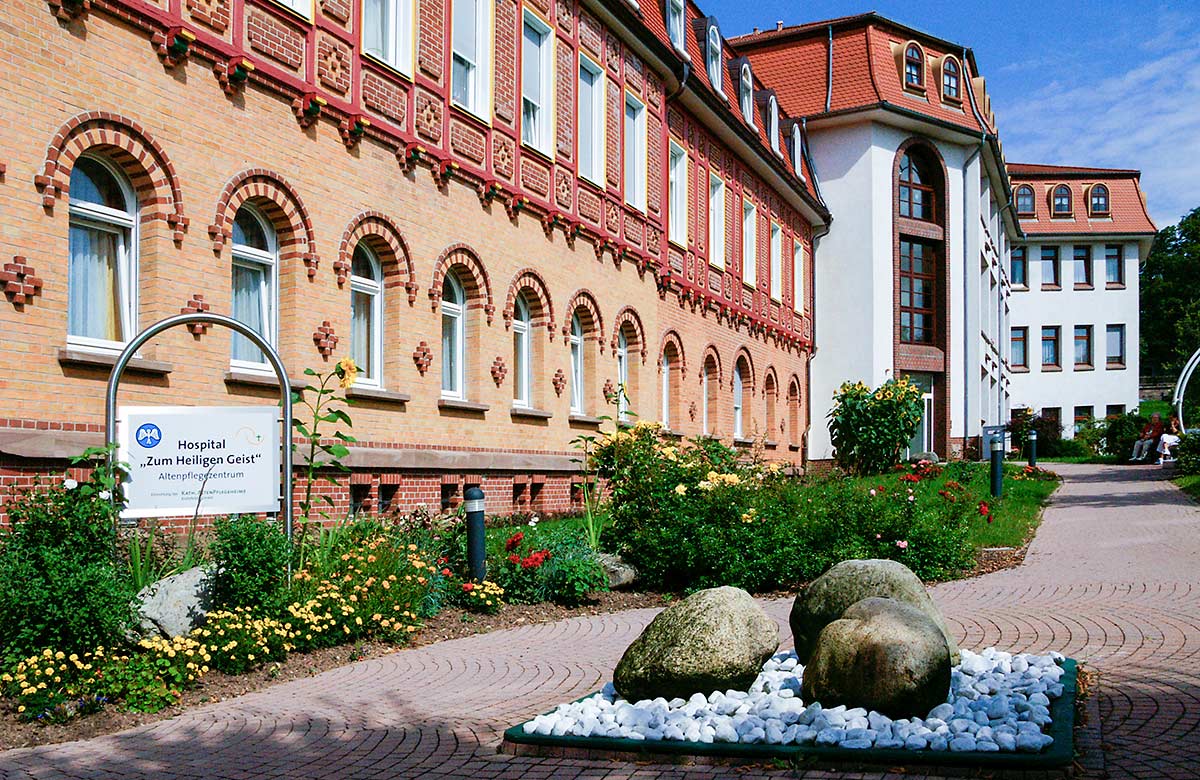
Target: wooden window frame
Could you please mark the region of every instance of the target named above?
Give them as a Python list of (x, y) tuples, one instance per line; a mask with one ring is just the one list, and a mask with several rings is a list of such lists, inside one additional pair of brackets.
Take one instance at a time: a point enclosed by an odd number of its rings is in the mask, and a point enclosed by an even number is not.
[[(925, 75), (924, 70), (925, 62), (924, 51), (918, 44), (910, 42), (905, 45), (902, 71), (904, 88), (924, 92), (925, 88)], [(910, 65), (915, 65), (916, 81), (910, 81)], [(912, 56), (915, 50), (917, 56)]]
[[(1035, 200), (1036, 196), (1033, 187), (1029, 185), (1019, 185), (1014, 196), (1016, 212), (1018, 216), (1034, 216), (1036, 212)], [(1025, 209), (1021, 208), (1022, 193), (1028, 193), (1029, 208)]]
[[(937, 288), (938, 249), (934, 244), (902, 237), (900, 244), (900, 256), (897, 268), (897, 284), (902, 289), (904, 279), (910, 280), (909, 296), (910, 304), (906, 306), (898, 302), (897, 310), (900, 321), (900, 342), (906, 344), (929, 345), (936, 344), (938, 336), (937, 313)], [(911, 304), (917, 280), (929, 282), (932, 288), (929, 294), (930, 303), (929, 307), (917, 307)], [(912, 250), (913, 246), (921, 246), (924, 251), (922, 259), (928, 269), (927, 272), (917, 273), (912, 270)], [(918, 315), (928, 317), (929, 325), (921, 329), (929, 334), (925, 339), (914, 339), (913, 334), (916, 330), (915, 322)], [(909, 330), (909, 337), (905, 339), (903, 320), (905, 314), (910, 315)], [(909, 246), (909, 270), (903, 270), (905, 244)]]
[[(1011, 327), (1010, 342), (1010, 367), (1015, 371), (1029, 371), (1029, 330), (1028, 326)], [(1012, 344), (1013, 345), (1019, 342), (1022, 344), (1024, 349), (1024, 358), (1022, 362), (1018, 363), (1013, 356)]]

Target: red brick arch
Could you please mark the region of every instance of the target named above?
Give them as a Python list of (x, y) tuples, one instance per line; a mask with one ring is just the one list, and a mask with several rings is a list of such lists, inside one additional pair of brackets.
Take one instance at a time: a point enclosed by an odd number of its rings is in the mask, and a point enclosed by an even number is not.
[[(663, 354), (669, 344), (674, 346), (679, 362), (679, 369), (682, 375), (686, 375), (686, 357), (682, 340), (676, 330), (670, 329), (665, 332), (661, 341), (659, 351), (659, 357)], [(661, 360), (659, 363), (659, 371), (661, 374)]]
[(723, 366), (719, 352), (714, 344), (710, 343), (704, 349), (701, 357), (698, 375), (698, 379), (702, 382), (704, 377), (704, 367), (707, 362), (709, 356), (713, 357), (717, 371), (717, 383), (719, 388), (722, 383), (724, 374)]
[(415, 280), (411, 256), (405, 240), (393, 222), (385, 215), (376, 211), (364, 211), (354, 218), (343, 234), (335, 267), (340, 286), (349, 277), (354, 251), (360, 241), (365, 242), (379, 257), (382, 268), (384, 289), (389, 290), (403, 286), (407, 294), (409, 305), (413, 304), (417, 298), (418, 286)]
[(458, 276), (465, 289), (468, 309), (483, 308), (489, 326), (493, 322), (495, 310), (489, 275), (475, 250), (466, 244), (459, 243), (447, 247), (438, 258), (435, 264), (432, 282), (428, 292), (433, 312), (438, 311), (442, 297), (445, 276), (451, 269), (460, 268), (466, 271)]
[[(736, 371), (737, 363), (744, 358), (750, 376), (744, 378), (743, 385), (744, 389), (749, 389), (752, 397), (754, 395), (756, 387), (756, 372), (752, 355), (746, 346), (741, 346), (735, 353), (733, 363), (733, 370)], [(732, 373), (731, 375), (731, 390), (732, 388)]]
[(115, 113), (93, 111), (79, 114), (66, 122), (55, 134), (47, 149), (42, 171), (34, 180), (42, 195), (44, 208), (51, 209), (59, 197), (69, 194), (69, 179), (75, 162), (81, 154), (91, 151), (101, 153), (119, 166), (128, 177), (136, 194), (142, 223), (161, 219), (172, 229), (174, 241), (181, 241), (188, 224), (184, 211), (181, 186), (173, 164), (160, 144), (136, 121)]
[(571, 319), (578, 308), (583, 308), (586, 312), (590, 321), (585, 323), (585, 329), (584, 340), (596, 340), (602, 355), (605, 350), (605, 344), (602, 336), (604, 329), (602, 317), (594, 295), (588, 289), (581, 289), (572, 295), (566, 311), (562, 328), (565, 343), (569, 343), (570, 325)]
[(506, 327), (511, 327), (515, 312), (515, 304), (518, 294), (525, 290), (529, 290), (534, 298), (530, 313), (532, 323), (535, 327), (545, 326), (548, 338), (552, 341), (556, 327), (552, 299), (545, 281), (535, 269), (525, 268), (516, 273), (508, 288), (505, 305), (502, 314)]
[(628, 305), (621, 308), (614, 319), (611, 340), (611, 348), (616, 352), (618, 335), (626, 324), (630, 324), (635, 332), (638, 346), (643, 364), (645, 363), (647, 356), (647, 347), (644, 329), (640, 317), (634, 308)]
[(226, 185), (218, 201), (213, 223), (207, 228), (213, 243), (213, 251), (219, 253), (232, 236), (234, 219), (241, 206), (249, 202), (263, 210), (271, 220), (278, 235), (279, 255), (281, 265), (295, 259), (303, 260), (309, 279), (315, 277), (319, 262), (312, 222), (309, 213), (294, 189), (281, 175), (266, 169), (257, 168), (243, 171), (235, 175)]

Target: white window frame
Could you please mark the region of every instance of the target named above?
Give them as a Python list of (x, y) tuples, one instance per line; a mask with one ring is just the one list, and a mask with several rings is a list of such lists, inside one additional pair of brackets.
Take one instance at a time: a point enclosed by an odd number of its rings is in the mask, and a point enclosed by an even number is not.
[(750, 199), (744, 199), (742, 213), (742, 274), (743, 282), (751, 287), (755, 287), (757, 283), (757, 207)]
[(803, 314), (805, 310), (805, 294), (804, 283), (805, 261), (805, 252), (803, 244), (797, 241), (793, 245), (793, 309), (796, 313)]
[[(552, 28), (535, 14), (526, 9), (523, 16), (521, 44), (521, 90), (522, 102), (521, 123), (522, 143), (547, 155), (553, 157), (552, 135), (554, 106), (553, 91), (553, 60), (554, 36)], [(529, 55), (526, 28), (539, 35), (536, 85), (526, 83), (526, 62)], [(535, 122), (529, 122), (527, 116), (527, 105), (537, 108)], [(541, 95), (535, 97), (530, 95), (531, 86), (536, 86)]]
[[(278, 237), (272, 222), (254, 206), (243, 204), (239, 210), (246, 209), (259, 223), (267, 239), (268, 249), (265, 251), (231, 242), (232, 264), (250, 267), (255, 265), (266, 268), (267, 272), (264, 276), (265, 283), (260, 288), (260, 304), (263, 308), (264, 333), (260, 334), (266, 342), (273, 347), (277, 346), (279, 299)], [(251, 372), (273, 374), (273, 369), (264, 354), (262, 361), (249, 361), (230, 359), (230, 368)]]
[(702, 430), (704, 435), (711, 435), (711, 430), (709, 415), (709, 385), (710, 381), (709, 372), (706, 365), (702, 369)]
[(710, 173), (709, 181), (708, 214), (708, 259), (711, 266), (722, 269), (725, 265), (726, 241), (725, 182), (720, 176), (714, 173)]
[[(491, 92), (490, 85), (490, 61), (492, 30), (491, 9), (493, 4), (487, 0), (452, 0), (451, 19), (451, 39), (452, 43), (451, 72), (450, 76), (451, 84), (450, 94), (452, 103), (474, 114), (487, 122), (489, 117)], [(463, 54), (455, 44), (458, 39), (455, 28), (454, 3), (469, 2), (475, 3), (476, 61), (472, 61)], [(455, 98), (455, 59), (459, 59), (470, 66), (467, 96), (465, 102)]]
[(618, 397), (617, 401), (618, 411), (618, 420), (625, 422), (630, 418), (629, 405), (629, 400), (627, 396), (627, 390), (629, 382), (629, 364), (628, 341), (623, 330), (618, 330), (616, 356), (618, 384)]
[(570, 333), (568, 339), (570, 348), (571, 368), (570, 409), (572, 414), (581, 415), (585, 414), (585, 401), (584, 384), (586, 380), (585, 359), (585, 349), (584, 333), (581, 319), (577, 312), (572, 314)]
[(682, 248), (686, 248), (688, 233), (688, 156), (685, 148), (672, 139), (669, 143), (669, 188), (668, 237), (670, 241)]
[(807, 180), (803, 171), (803, 136), (800, 124), (795, 122), (792, 127), (792, 137), (791, 142), (795, 174), (803, 181)]
[[(603, 67), (585, 55), (579, 54), (579, 60), (578, 93), (580, 97), (577, 109), (577, 127), (581, 128), (588, 124), (591, 128), (591, 148), (592, 170), (585, 170), (581, 163), (579, 171), (580, 176), (599, 186), (604, 186), (603, 181), (606, 153), (605, 90), (605, 75)], [(582, 71), (586, 71), (595, 78), (594, 87), (589, 107), (590, 117), (584, 115), (585, 103), (582, 98), (583, 92), (583, 78)], [(583, 143), (583, 134), (577, 132), (579, 145)], [(583, 159), (581, 146), (579, 160)]]
[(782, 290), (782, 230), (779, 224), (772, 220), (770, 229), (769, 286), (771, 299), (777, 302), (781, 302)]
[(724, 98), (723, 81), (724, 59), (720, 33), (716, 25), (709, 24), (706, 34), (706, 71), (711, 84), (718, 95)]
[(514, 391), (513, 406), (517, 408), (530, 408), (532, 404), (532, 381), (531, 316), (529, 307), (523, 293), (516, 295), (512, 328), (514, 343)]
[[(119, 353), (136, 332), (138, 319), (138, 266), (139, 229), (138, 220), (139, 206), (132, 186), (125, 175), (113, 164), (105, 158), (88, 154), (83, 156), (104, 168), (116, 181), (127, 207), (124, 211), (69, 198), (69, 228), (78, 226), (117, 235), (117, 264), (114, 284), (117, 297), (117, 314), (121, 324), (123, 339), (118, 341), (71, 334), (67, 329), (67, 345), (97, 352)], [(70, 305), (70, 290), (68, 290), (68, 308)]]
[[(362, 0), (362, 51), (368, 56), (385, 64), (411, 78), (414, 71), (414, 37), (416, 28), (414, 22), (414, 0)], [(367, 34), (369, 28), (368, 15), (368, 7), (378, 8), (379, 18), (378, 23), (381, 27), (380, 48), (368, 47)]]
[(313, 19), (313, 0), (273, 0), (278, 4), (309, 20)]
[(685, 0), (666, 0), (666, 25), (669, 38), (676, 50), (682, 53), (686, 52), (685, 43)]
[(772, 94), (768, 99), (767, 114), (767, 132), (772, 150), (777, 154), (782, 154), (779, 129), (779, 115), (777, 98)]
[[(383, 298), (382, 265), (376, 253), (362, 242), (354, 250), (363, 249), (371, 265), (374, 278), (367, 278), (351, 273), (350, 280), (351, 295), (357, 292), (371, 296), (370, 316), (371, 320), (370, 342), (368, 346), (370, 354), (370, 365), (376, 369), (372, 372), (364, 371), (360, 365), (355, 381), (356, 385), (375, 387), (382, 387), (383, 333)], [(351, 345), (354, 345), (354, 317), (351, 313)]]
[[(631, 93), (625, 92), (623, 123), (624, 136), (623, 141), (623, 167), (624, 197), (627, 204), (645, 213), (647, 206), (647, 180), (648, 170), (646, 105)], [(634, 113), (631, 120), (630, 114), (631, 108)]]
[[(455, 359), (454, 372), (450, 375), (446, 370), (446, 357), (443, 353), (442, 359), (441, 398), (453, 400), (466, 400), (465, 380), (466, 336), (466, 319), (467, 303), (465, 291), (456, 277), (451, 273), (447, 273), (443, 281), (444, 291), (448, 286), (455, 300), (449, 301), (443, 297), (440, 305), (443, 327), (446, 320), (451, 318), (453, 325), (453, 342), (452, 347)], [(443, 342), (442, 349), (445, 354), (446, 347)]]
[(754, 116), (754, 96), (752, 71), (749, 64), (745, 63), (741, 66), (739, 81), (739, 97), (740, 109), (747, 124), (752, 128), (756, 127)]
[(743, 438), (744, 432), (743, 420), (744, 400), (744, 381), (740, 368), (735, 366), (733, 374), (733, 435), (735, 439), (739, 439)]
[(665, 350), (662, 354), (660, 362), (661, 380), (661, 403), (660, 418), (663, 428), (669, 430), (671, 422), (670, 415), (671, 385), (671, 379), (670, 375), (671, 367), (671, 362), (668, 354)]

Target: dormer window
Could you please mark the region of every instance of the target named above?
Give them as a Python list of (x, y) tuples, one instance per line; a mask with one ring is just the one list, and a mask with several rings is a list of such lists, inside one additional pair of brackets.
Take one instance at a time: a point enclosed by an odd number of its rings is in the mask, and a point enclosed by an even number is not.
[(942, 76), (942, 89), (943, 99), (951, 101), (960, 101), (960, 68), (957, 61), (953, 58), (948, 56), (944, 61)]
[(1034, 200), (1034, 191), (1032, 187), (1028, 185), (1020, 185), (1016, 191), (1016, 210), (1019, 215), (1033, 215), (1035, 211)]
[(772, 150), (777, 153), (781, 152), (778, 128), (778, 108), (776, 96), (772, 95), (768, 98), (767, 113), (767, 131), (769, 140)]
[(904, 62), (904, 72), (905, 86), (922, 90), (924, 86), (924, 66), (922, 52), (919, 46), (914, 43), (906, 46)]
[(1109, 191), (1106, 185), (1102, 184), (1096, 184), (1091, 188), (1090, 195), (1090, 211), (1093, 216), (1108, 215), (1110, 211), (1110, 204)]
[(803, 140), (800, 122), (793, 123), (791, 134), (791, 153), (796, 174), (803, 180), (804, 179), (803, 166)]
[(684, 27), (685, 11), (684, 0), (666, 0), (667, 26), (668, 35), (674, 47), (681, 52), (685, 50), (684, 37)]
[(723, 67), (723, 58), (721, 36), (715, 24), (709, 24), (706, 35), (706, 68), (708, 77), (713, 88), (718, 94), (724, 96), (722, 75)]
[(739, 101), (742, 113), (745, 120), (750, 127), (755, 127), (754, 114), (753, 83), (751, 70), (749, 63), (742, 65), (739, 81)]
[(1070, 189), (1066, 184), (1061, 184), (1054, 187), (1052, 194), (1052, 208), (1053, 216), (1058, 217), (1069, 217), (1072, 213), (1072, 198)]

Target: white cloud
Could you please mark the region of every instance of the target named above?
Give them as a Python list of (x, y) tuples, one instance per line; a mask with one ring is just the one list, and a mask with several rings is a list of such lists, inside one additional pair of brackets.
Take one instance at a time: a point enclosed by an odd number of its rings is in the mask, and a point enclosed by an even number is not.
[(1150, 211), (1159, 228), (1173, 223), (1200, 203), (1200, 34), (1195, 34), (1198, 19), (1184, 21), (1174, 15), (1160, 19), (1158, 29), (1138, 31), (1144, 36), (1137, 44), (1122, 41), (1104, 53), (1124, 52), (1129, 64), (1125, 69), (1098, 79), (1081, 68), (1058, 68), (1054, 80), (1025, 95), (1005, 101), (993, 95), (1007, 160), (1019, 162), (1140, 169)]

